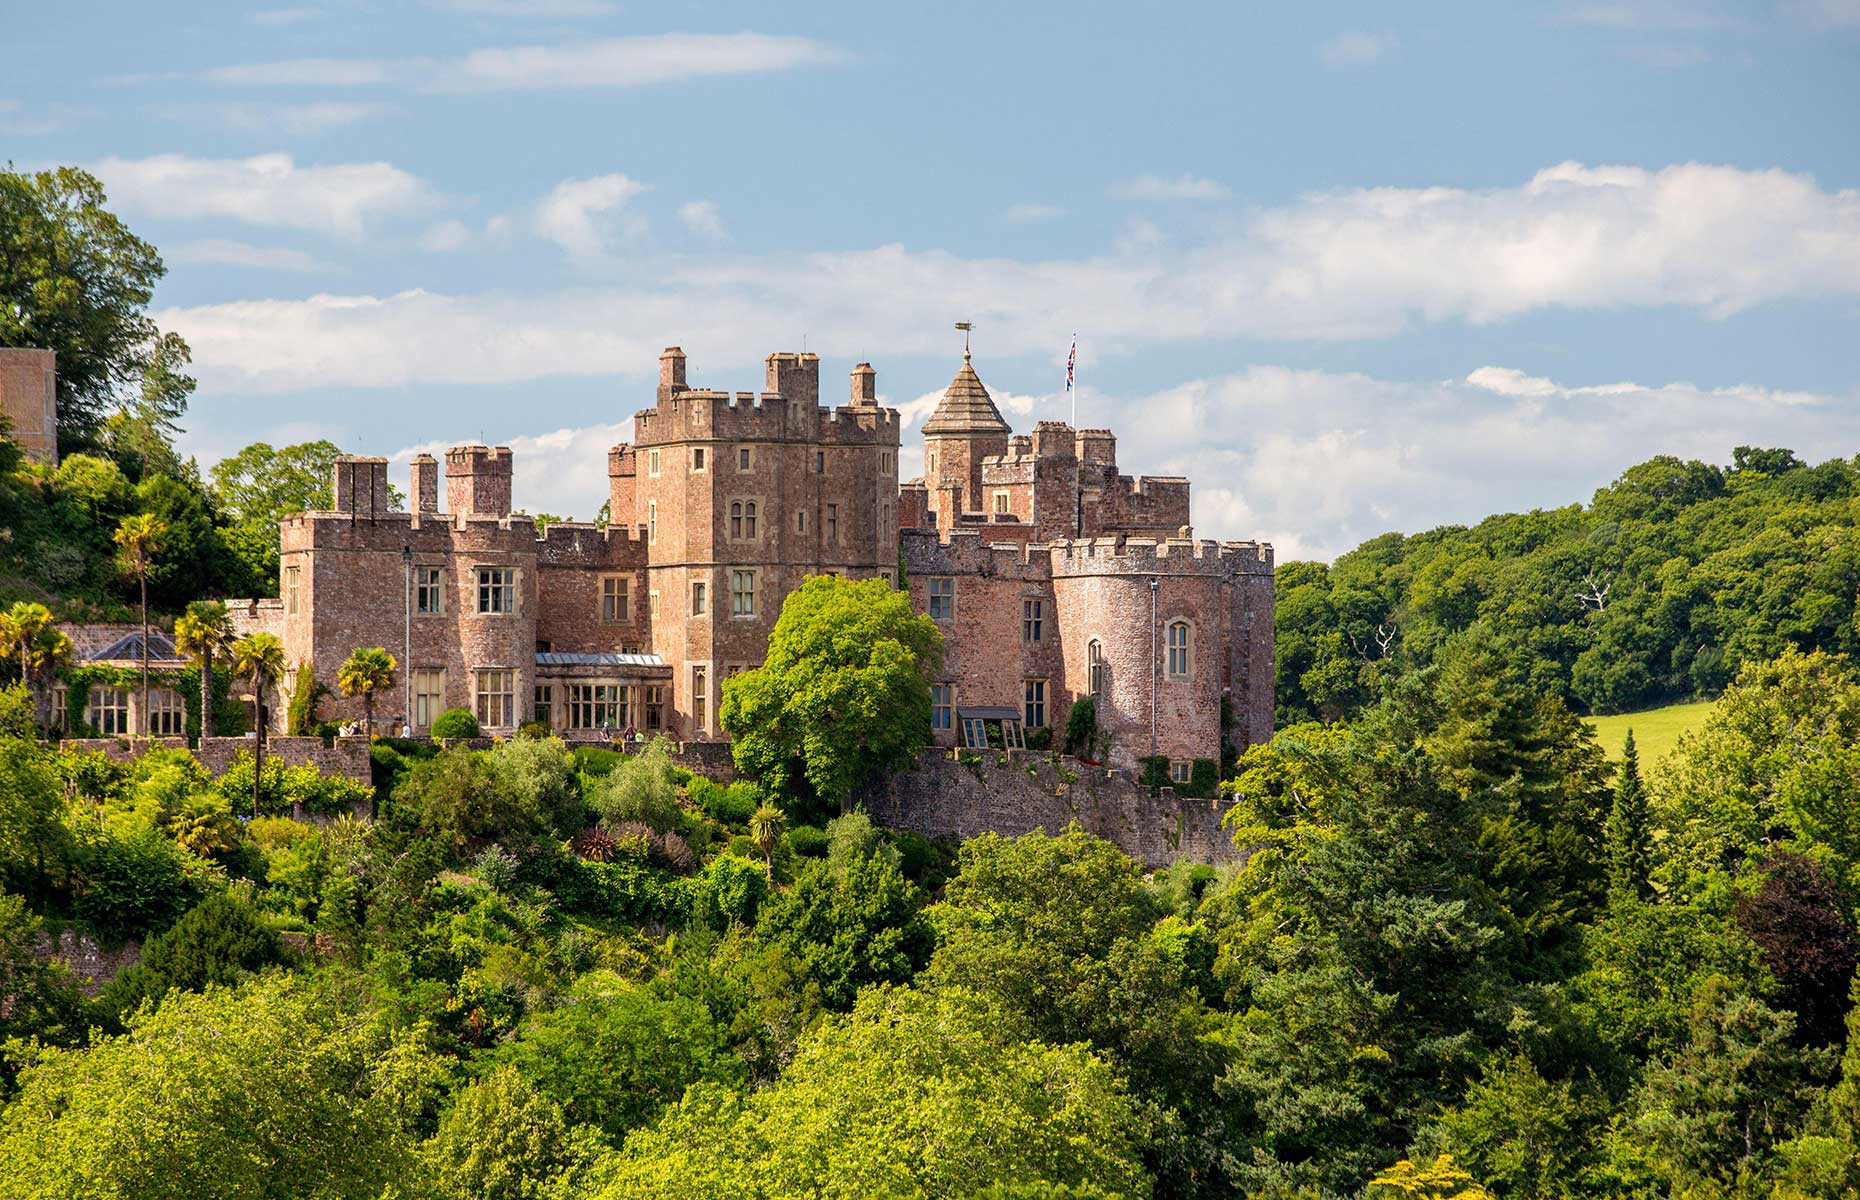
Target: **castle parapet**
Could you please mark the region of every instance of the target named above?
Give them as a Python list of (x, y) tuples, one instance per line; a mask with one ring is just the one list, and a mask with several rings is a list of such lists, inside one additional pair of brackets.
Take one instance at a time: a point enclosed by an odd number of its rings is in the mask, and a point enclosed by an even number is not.
[[(1193, 575), (1222, 576), (1240, 573), (1256, 573), (1259, 549), (1255, 544), (1221, 543), (1212, 539), (1196, 539), (1191, 536), (1162, 539), (1135, 537), (1105, 537), (1051, 542), (1049, 548), (1055, 578), (1115, 575)], [(1265, 563), (1270, 564), (1270, 547), (1265, 548)]]
[(451, 447), (446, 453), (447, 477), (447, 506), (449, 513), (459, 518), (470, 515), (509, 516), (511, 509), (513, 460), (510, 448), (506, 446), (489, 447), (478, 444)]

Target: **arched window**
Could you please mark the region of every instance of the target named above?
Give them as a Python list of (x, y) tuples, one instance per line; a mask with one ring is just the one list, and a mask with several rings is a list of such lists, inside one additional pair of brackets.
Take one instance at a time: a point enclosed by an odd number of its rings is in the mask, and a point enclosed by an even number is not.
[(1094, 699), (1103, 695), (1106, 665), (1103, 658), (1103, 649), (1100, 640), (1094, 639), (1088, 643), (1087, 653), (1088, 661), (1088, 692)]
[(734, 539), (740, 539), (743, 535), (743, 507), (741, 502), (732, 502), (730, 506), (730, 536)]
[(1192, 674), (1192, 627), (1185, 621), (1173, 621), (1167, 627), (1167, 675), (1172, 678), (1186, 679)]
[(757, 535), (756, 528), (757, 506), (755, 502), (751, 501), (746, 503), (744, 507), (744, 537), (749, 540), (754, 540)]

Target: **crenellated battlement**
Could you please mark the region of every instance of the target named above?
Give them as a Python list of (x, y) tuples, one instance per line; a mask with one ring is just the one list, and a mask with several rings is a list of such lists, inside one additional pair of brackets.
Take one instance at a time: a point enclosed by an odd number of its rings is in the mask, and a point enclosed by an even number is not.
[(1052, 562), (1044, 547), (1033, 544), (1009, 544), (989, 541), (987, 529), (956, 529), (941, 538), (935, 530), (905, 530), (900, 532), (900, 544), (907, 575), (956, 575), (1042, 582), (1052, 578)]
[(819, 404), (818, 355), (783, 352), (768, 355), (765, 391), (696, 389), (684, 385), (685, 357), (673, 347), (662, 358), (661, 384), (654, 407), (635, 412), (636, 443), (643, 447), (710, 441), (801, 441), (811, 443), (897, 445), (902, 422), (896, 410), (876, 404), (876, 372), (864, 362), (850, 372), (849, 404), (833, 407)]
[(1223, 575), (1271, 573), (1272, 547), (1252, 542), (1223, 542), (1181, 536), (1166, 539), (1101, 537), (1088, 539), (1055, 541), (1049, 546), (1055, 577), (1118, 575)]

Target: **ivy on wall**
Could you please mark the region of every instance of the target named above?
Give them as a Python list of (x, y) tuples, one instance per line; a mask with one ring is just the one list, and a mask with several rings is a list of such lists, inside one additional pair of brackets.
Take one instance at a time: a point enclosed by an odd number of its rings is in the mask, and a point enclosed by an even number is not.
[[(94, 687), (120, 687), (136, 691), (141, 685), (140, 667), (118, 667), (105, 664), (86, 664), (68, 669), (62, 676), (66, 687), (66, 737), (89, 738), (100, 736), (87, 722), (88, 698)], [(185, 734), (197, 745), (201, 729), (199, 667), (189, 666), (179, 670), (150, 670), (149, 687), (169, 687), (181, 694), (185, 707)], [(213, 671), (212, 692), (218, 735), (223, 736), (242, 736), (247, 730), (247, 715), (244, 705), (230, 698), (231, 671), (217, 668)]]

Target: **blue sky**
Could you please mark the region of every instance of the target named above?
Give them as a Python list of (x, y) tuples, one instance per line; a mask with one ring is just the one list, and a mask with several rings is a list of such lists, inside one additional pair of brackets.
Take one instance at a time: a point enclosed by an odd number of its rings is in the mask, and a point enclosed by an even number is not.
[(1724, 461), (1735, 443), (1788, 444), (1811, 459), (1860, 453), (1860, 2), (1823, 0), (1777, 5), (1623, 2), (1522, 5), (635, 6), (607, 0), (289, 0), (271, 7), (76, 2), (8, 15), (10, 76), (0, 85), (0, 144), (15, 164), (81, 163), (106, 180), (114, 206), (165, 253), (159, 317), (193, 344), (200, 383), (183, 444), (207, 462), (250, 441), (326, 436), (353, 451), (394, 455), (479, 437), (517, 447), (519, 504), (586, 518), (604, 495), (602, 451), (649, 399), (658, 348), (681, 343), (701, 385), (754, 389), (765, 353), (805, 346), (823, 355), (823, 392), (837, 396), (854, 361), (874, 361), (883, 395), (918, 421), (959, 362), (954, 320), (974, 320), (976, 365), (1016, 425), (1067, 416), (1059, 369), (1074, 331), (1081, 344), (1081, 423), (1114, 427), (1125, 469), (1194, 476), (1198, 533), (1273, 539), (1282, 555), (1331, 555), (1375, 534), (1584, 498), (1631, 463), (1661, 451)]

